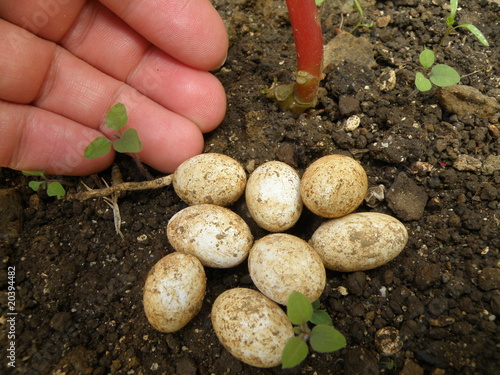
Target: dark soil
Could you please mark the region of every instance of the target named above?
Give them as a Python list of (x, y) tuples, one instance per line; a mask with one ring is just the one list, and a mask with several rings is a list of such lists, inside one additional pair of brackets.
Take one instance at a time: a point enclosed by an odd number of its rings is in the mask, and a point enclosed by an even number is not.
[[(0, 172), (2, 188), (14, 188), (7, 208), (0, 209), (9, 226), (2, 235), (1, 262), (16, 269), (16, 372), (20, 374), (103, 374), (107, 373), (203, 375), (252, 374), (500, 374), (500, 169), (497, 158), (500, 153), (498, 113), (484, 117), (485, 107), (472, 114), (455, 114), (440, 105), (438, 91), (413, 94), (413, 77), (418, 68), (418, 55), (425, 45), (432, 49), (444, 33), (446, 12), (444, 0), (404, 0), (363, 2), (367, 20), (376, 22), (374, 27), (357, 29), (353, 34), (370, 42), (375, 65), (369, 69), (354, 60), (328, 67), (323, 87), (327, 90), (316, 109), (297, 119), (281, 111), (261, 93), (275, 79), (290, 81), (295, 67), (295, 50), (284, 3), (270, 0), (215, 0), (215, 5), (226, 22), (232, 41), (226, 65), (215, 73), (227, 89), (228, 113), (220, 128), (206, 136), (206, 151), (223, 153), (238, 159), (249, 172), (267, 160), (282, 160), (302, 172), (314, 159), (333, 153), (350, 154), (362, 163), (369, 177), (370, 186), (384, 185), (387, 198), (378, 204), (364, 204), (357, 210), (385, 212), (402, 219), (411, 235), (407, 246), (397, 258), (378, 269), (350, 274), (327, 271), (327, 286), (320, 301), (347, 339), (348, 347), (332, 354), (312, 354), (298, 367), (290, 370), (253, 368), (233, 358), (220, 344), (210, 325), (211, 302), (224, 290), (238, 286), (253, 287), (245, 263), (231, 270), (207, 269), (208, 289), (200, 314), (181, 331), (171, 334), (158, 333), (147, 323), (142, 306), (142, 290), (147, 273), (154, 263), (172, 250), (166, 238), (166, 221), (185, 206), (171, 188), (129, 193), (119, 199), (125, 242), (114, 231), (112, 212), (102, 199), (80, 202), (59, 201), (35, 194), (27, 187), (28, 178), (5, 168)], [(497, 1), (461, 1), (458, 22), (475, 24), (485, 34), (492, 47), (484, 47), (464, 29), (450, 36), (438, 56), (439, 62), (454, 66), (463, 77), (461, 84), (474, 87), (487, 96), (499, 99), (499, 6)], [(384, 327), (395, 327), (404, 345), (394, 354), (385, 357), (376, 343), (375, 332)], [(7, 370), (7, 267), (0, 273), (2, 323), (2, 374)], [(326, 42), (333, 38), (341, 20), (339, 7), (328, 6), (322, 14)], [(291, 232), (307, 240), (322, 220), (307, 212)], [(129, 158), (117, 159), (126, 180), (143, 180)], [(242, 199), (232, 207), (249, 223), (256, 239), (266, 233), (252, 223)], [(354, 113), (362, 119), (359, 129), (344, 131), (345, 120)], [(82, 182), (97, 188), (93, 178), (64, 178), (83, 190)], [(356, 12), (344, 17), (343, 30), (350, 30), (358, 20)], [(395, 86), (383, 86), (391, 75), (396, 78)], [(110, 181), (110, 170), (99, 176)], [(23, 219), (22, 231), (15, 226)]]

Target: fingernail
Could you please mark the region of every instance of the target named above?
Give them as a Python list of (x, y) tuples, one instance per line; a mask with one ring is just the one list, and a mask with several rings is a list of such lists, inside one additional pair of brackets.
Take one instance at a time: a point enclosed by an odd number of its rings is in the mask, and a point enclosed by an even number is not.
[(223, 65), (224, 65), (226, 61), (228, 56), (228, 52), (226, 50), (226, 54), (221, 64), (216, 68), (210, 71), (212, 72), (216, 72), (221, 69)]

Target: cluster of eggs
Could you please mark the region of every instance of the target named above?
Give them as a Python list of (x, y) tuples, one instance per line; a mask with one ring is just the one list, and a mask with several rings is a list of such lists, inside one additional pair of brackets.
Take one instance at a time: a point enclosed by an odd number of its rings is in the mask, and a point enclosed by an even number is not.
[[(149, 272), (144, 289), (144, 305), (146, 316), (155, 329), (164, 332), (174, 332), (185, 326), (200, 310), (206, 288), (204, 267), (225, 268), (234, 267), (247, 259), (250, 276), (258, 291), (246, 288), (229, 289), (218, 296), (212, 307), (211, 318), (216, 335), (227, 350), (243, 362), (260, 367), (272, 367), (280, 364), (282, 350), (287, 340), (293, 336), (293, 328), (279, 304), (285, 305), (291, 292), (300, 291), (311, 301), (318, 299), (326, 285), (326, 269), (347, 272), (372, 269), (386, 263), (398, 255), (407, 244), (408, 234), (403, 224), (391, 216), (375, 212), (353, 213), (365, 198), (368, 188), (367, 176), (361, 165), (353, 159), (342, 155), (330, 155), (319, 159), (308, 167), (301, 178), (293, 168), (283, 162), (271, 161), (256, 168), (248, 178), (241, 164), (224, 154), (207, 153), (191, 158), (179, 166), (173, 177), (173, 186), (180, 198), (189, 205), (171, 218), (167, 226), (168, 241), (176, 251), (162, 258)], [(298, 237), (283, 232), (293, 227), (301, 215), (304, 205), (315, 214), (328, 219), (318, 227), (308, 242)], [(237, 201), (244, 194), (249, 213), (257, 225), (272, 233), (254, 241), (249, 225), (240, 216), (226, 207)]]

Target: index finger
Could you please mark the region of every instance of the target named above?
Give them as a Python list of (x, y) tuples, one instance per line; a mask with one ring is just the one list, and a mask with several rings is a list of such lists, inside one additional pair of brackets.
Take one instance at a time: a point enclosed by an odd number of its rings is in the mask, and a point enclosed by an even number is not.
[(113, 0), (99, 0), (106, 6), (149, 41), (173, 57), (190, 66), (203, 70), (211, 70), (220, 66), (225, 59), (228, 47), (228, 36), (224, 25), (216, 10), (208, 0), (133, 1)]

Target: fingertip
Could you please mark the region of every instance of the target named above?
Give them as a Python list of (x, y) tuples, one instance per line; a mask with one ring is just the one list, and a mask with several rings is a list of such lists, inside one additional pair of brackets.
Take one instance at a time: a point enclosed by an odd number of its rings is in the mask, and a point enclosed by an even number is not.
[(0, 165), (17, 170), (28, 170), (43, 171), (49, 175), (83, 175), (95, 173), (106, 168), (111, 164), (114, 157), (114, 151), (98, 159), (84, 159), (84, 150), (91, 141), (102, 134), (95, 130), (86, 127), (69, 119), (33, 106), (17, 104), (0, 101), (0, 132), (2, 139), (0, 146)]
[(205, 66), (205, 70), (210, 71), (216, 71), (220, 69), (225, 63), (227, 58), (229, 45), (229, 39), (224, 25), (222, 28), (217, 39), (213, 43), (213, 47), (211, 53), (207, 54), (208, 56), (213, 55), (212, 61), (208, 60)]
[(210, 1), (206, 0), (193, 0), (189, 1), (181, 0), (141, 2), (125, 2), (118, 0), (99, 0), (144, 37), (166, 53), (188, 65), (198, 69), (207, 71), (217, 69), (224, 61), (229, 45), (229, 40), (226, 28), (219, 14)]
[(143, 150), (139, 154), (140, 160), (151, 167), (160, 172), (169, 174), (174, 172), (181, 163), (190, 158), (201, 153), (204, 147), (204, 139), (201, 133), (197, 127), (193, 126), (190, 130), (184, 129), (182, 136), (176, 135), (177, 140), (174, 141), (168, 137), (161, 139), (151, 139), (147, 137), (143, 142)]
[(141, 161), (160, 172), (167, 173), (172, 173), (184, 161), (202, 152), (204, 147), (204, 139), (200, 130), (196, 124), (185, 118), (156, 105), (150, 105), (143, 107), (135, 107), (126, 104), (127, 108), (131, 108), (129, 115), (129, 122), (128, 126), (136, 129), (142, 144), (142, 149), (138, 154)]
[(53, 175), (81, 176), (88, 175), (100, 172), (108, 168), (112, 163), (115, 157), (115, 152), (112, 148), (109, 152), (100, 157), (91, 159), (84, 157), (84, 151), (89, 144), (96, 138), (103, 135), (95, 130), (87, 128), (78, 124), (76, 126), (70, 125), (69, 119), (63, 128), (52, 128), (51, 130), (53, 137), (47, 141), (45, 147), (35, 153), (33, 149), (28, 148), (26, 153), (22, 160), (29, 163), (34, 166), (30, 170), (43, 170), (46, 174)]
[(227, 103), (225, 90), (220, 81), (210, 73), (198, 71), (197, 75), (188, 78), (183, 86), (181, 94), (174, 98), (170, 96), (165, 97), (164, 101), (161, 103), (173, 111), (193, 121), (198, 127), (202, 133), (208, 133), (218, 127), (225, 117)]
[(202, 133), (207, 133), (217, 128), (221, 123), (226, 115), (227, 107), (227, 100), (225, 90), (221, 82), (213, 76), (213, 80), (212, 85), (206, 87), (211, 91), (207, 92), (207, 97), (205, 103), (205, 108), (201, 109), (206, 116), (203, 120), (199, 122), (199, 126)]
[(226, 96), (224, 88), (219, 80), (209, 72), (193, 68), (173, 58), (156, 47), (147, 53), (132, 73), (128, 75), (127, 83), (136, 88), (144, 95), (152, 99), (165, 108), (194, 122), (200, 129), (202, 133), (213, 131), (222, 121), (226, 112)]
[(46, 174), (74, 176), (84, 176), (98, 173), (110, 167), (113, 162), (116, 153), (112, 150), (109, 153), (101, 157), (93, 159), (88, 159), (79, 155), (74, 155), (74, 157), (66, 156), (65, 160), (54, 160), (49, 163), (44, 170)]

